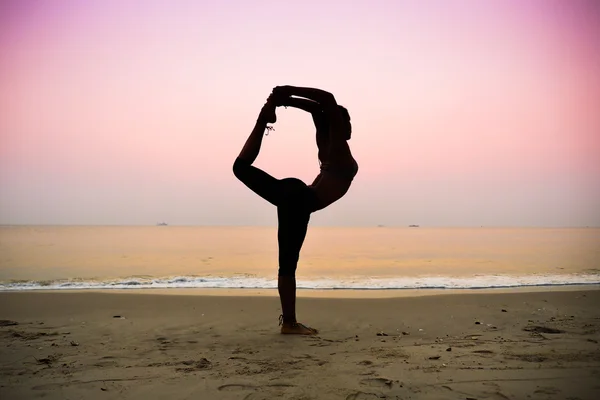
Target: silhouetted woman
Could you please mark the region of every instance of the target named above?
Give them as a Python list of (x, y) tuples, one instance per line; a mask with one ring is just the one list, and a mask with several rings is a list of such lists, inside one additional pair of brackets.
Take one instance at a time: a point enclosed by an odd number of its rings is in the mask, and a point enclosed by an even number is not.
[[(332, 94), (319, 89), (285, 86), (275, 87), (260, 112), (255, 126), (233, 165), (234, 175), (254, 192), (277, 207), (279, 260), (278, 287), (282, 310), (280, 321), (282, 334), (314, 334), (318, 331), (297, 322), (295, 309), (296, 295), (296, 285), (295, 274), (301, 248), (305, 238), (311, 213), (324, 208), (341, 198), (348, 190), (358, 170), (358, 165), (352, 155), (347, 141), (351, 138), (351, 123), (348, 111), (338, 104)], [(311, 113), (316, 127), (316, 139), (321, 166), (319, 174), (309, 186), (297, 178), (277, 179), (252, 165), (259, 154), (264, 132), (268, 123), (276, 122), (275, 110), (277, 106), (289, 106), (301, 109)]]

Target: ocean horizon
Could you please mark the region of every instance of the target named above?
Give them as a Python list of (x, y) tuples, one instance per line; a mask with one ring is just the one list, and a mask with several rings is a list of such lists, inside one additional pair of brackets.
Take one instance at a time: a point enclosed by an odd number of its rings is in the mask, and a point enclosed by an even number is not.
[[(310, 226), (297, 270), (298, 288), (325, 290), (479, 289), (600, 284), (600, 228), (508, 227), (336, 227)], [(127, 289), (236, 288), (269, 289), (276, 287), (277, 259), (276, 227), (266, 226), (101, 225), (0, 225), (0, 291), (91, 289)]]

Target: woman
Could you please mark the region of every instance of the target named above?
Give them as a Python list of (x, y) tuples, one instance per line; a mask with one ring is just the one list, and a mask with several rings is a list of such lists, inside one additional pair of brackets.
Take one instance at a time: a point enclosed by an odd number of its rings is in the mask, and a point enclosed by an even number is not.
[[(317, 334), (317, 330), (297, 322), (295, 313), (296, 291), (295, 273), (301, 248), (305, 238), (311, 213), (323, 209), (339, 199), (347, 192), (358, 170), (358, 166), (352, 155), (347, 142), (351, 136), (351, 126), (349, 112), (338, 104), (331, 93), (318, 89), (288, 86), (275, 87), (260, 112), (256, 124), (233, 166), (234, 175), (254, 192), (277, 207), (279, 259), (278, 288), (282, 310), (280, 320), (281, 334)], [(308, 185), (296, 178), (277, 179), (252, 165), (259, 154), (264, 132), (268, 123), (276, 123), (275, 110), (277, 106), (292, 106), (311, 113), (317, 130), (316, 135), (321, 171), (312, 184)]]

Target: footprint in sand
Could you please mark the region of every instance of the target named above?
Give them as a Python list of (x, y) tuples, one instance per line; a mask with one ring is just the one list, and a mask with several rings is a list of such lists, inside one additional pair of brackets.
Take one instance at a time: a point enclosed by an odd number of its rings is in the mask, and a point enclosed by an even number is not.
[(360, 381), (361, 384), (366, 386), (382, 388), (391, 389), (393, 385), (394, 381), (384, 378), (368, 378)]
[(168, 339), (165, 337), (157, 337), (155, 340), (158, 342), (159, 346), (159, 350), (164, 351), (169, 349), (169, 345), (172, 345), (172, 341)]
[(562, 392), (558, 389), (554, 387), (550, 387), (546, 386), (544, 387), (540, 387), (533, 392), (536, 394), (555, 395), (556, 395)]
[[(278, 397), (281, 397), (283, 393), (279, 392), (277, 394), (273, 392), (253, 392), (244, 397), (244, 400), (271, 400)], [(286, 396), (285, 398), (291, 400), (297, 398), (295, 397), (290, 397)], [(303, 399), (308, 399), (305, 397), (300, 397)]]
[[(284, 393), (285, 389), (294, 388), (294, 385), (282, 383), (274, 383), (276, 384), (262, 385), (257, 385), (257, 386), (246, 384), (228, 384), (218, 387), (218, 391), (252, 391), (243, 398), (245, 400), (272, 400), (270, 399), (281, 397), (285, 394), (285, 399), (293, 399), (296, 397), (291, 397)], [(306, 395), (301, 398), (306, 399)]]
[(282, 383), (273, 383), (275, 384), (261, 385), (258, 386), (246, 384), (226, 384), (218, 387), (218, 391), (233, 391), (254, 390), (264, 388), (291, 388), (296, 386), (294, 385)]
[(250, 390), (254, 390), (257, 388), (256, 387), (252, 385), (240, 384), (228, 384), (218, 387), (219, 392), (220, 391), (239, 391)]
[(474, 352), (472, 353), (485, 354), (493, 354), (494, 352), (490, 350), (475, 350), (471, 352)]
[(359, 391), (355, 393), (351, 394), (346, 397), (346, 400), (372, 400), (381, 399), (379, 398), (381, 397), (376, 394), (372, 393), (368, 393)]
[[(449, 391), (462, 396), (467, 400), (475, 400), (483, 398), (491, 400), (509, 400), (510, 398), (505, 395), (501, 392), (501, 387), (497, 383), (491, 382), (482, 382), (482, 386), (487, 387), (491, 387), (491, 391), (487, 389), (481, 391), (477, 393), (468, 392), (459, 390), (448, 385), (442, 385), (437, 388), (441, 390)], [(456, 384), (450, 384), (454, 386)], [(471, 392), (473, 389), (471, 387)]]
[(347, 396), (345, 400), (367, 400), (385, 398), (385, 395), (381, 392), (385, 391), (389, 391), (394, 386), (394, 381), (384, 378), (365, 378), (360, 381), (361, 385), (367, 386), (380, 390), (375, 390), (379, 393), (377, 393), (358, 391)]
[(254, 393), (250, 393), (246, 396), (245, 396), (243, 400), (268, 400), (272, 398), (272, 395), (267, 394), (258, 392), (252, 392)]

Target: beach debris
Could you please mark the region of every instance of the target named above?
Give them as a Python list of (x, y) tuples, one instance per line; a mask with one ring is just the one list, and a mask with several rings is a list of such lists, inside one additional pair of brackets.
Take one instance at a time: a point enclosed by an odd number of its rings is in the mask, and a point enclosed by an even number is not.
[(501, 309), (501, 312), (505, 312), (506, 314), (507, 310), (505, 309)]
[(39, 359), (35, 357), (34, 357), (38, 363), (47, 365), (47, 366), (51, 367), (53, 363), (57, 361), (59, 359), (59, 355), (50, 355), (47, 357)]
[(441, 356), (432, 356), (427, 359), (433, 360), (437, 360), (441, 358)]
[(79, 346), (79, 343), (74, 341), (70, 341), (70, 345), (76, 347), (74, 346)]
[(118, 319), (124, 319), (126, 318), (120, 315), (114, 315), (113, 318)]
[(388, 336), (388, 334), (387, 334), (382, 331), (382, 332), (377, 333), (376, 335), (379, 336)]
[(109, 389), (102, 387), (99, 389), (102, 391), (106, 391)]
[(0, 320), (0, 327), (9, 326), (19, 325), (18, 324), (18, 322), (10, 320)]
[(475, 321), (475, 322), (476, 325), (480, 325), (482, 323), (478, 321)]
[(556, 334), (565, 333), (565, 331), (559, 329), (551, 328), (543, 326), (529, 326), (523, 328), (523, 331), (533, 332), (535, 333), (539, 333)]
[(450, 348), (449, 346), (446, 350), (447, 352), (451, 352), (452, 350), (451, 346)]
[(403, 334), (401, 335), (409, 335), (409, 332), (404, 331), (400, 332)]

